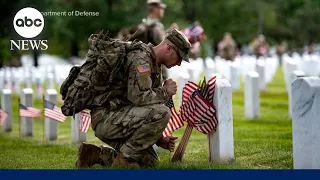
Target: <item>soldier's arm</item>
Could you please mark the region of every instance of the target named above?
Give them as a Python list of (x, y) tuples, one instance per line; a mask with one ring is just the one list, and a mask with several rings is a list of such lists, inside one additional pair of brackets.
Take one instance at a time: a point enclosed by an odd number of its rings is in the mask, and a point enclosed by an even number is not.
[(128, 97), (127, 97), (129, 101), (138, 106), (142, 106), (147, 105), (163, 103), (167, 102), (169, 98), (166, 90), (163, 86), (157, 87), (152, 87), (151, 70), (150, 63), (142, 59), (135, 59), (131, 64), (129, 68), (128, 85)]

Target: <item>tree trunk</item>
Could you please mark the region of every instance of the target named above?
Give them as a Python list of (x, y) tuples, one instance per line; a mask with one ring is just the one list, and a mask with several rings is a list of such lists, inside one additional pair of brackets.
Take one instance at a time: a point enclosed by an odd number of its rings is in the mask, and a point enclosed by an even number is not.
[(39, 54), (38, 50), (33, 50), (34, 64), (35, 67), (38, 67), (38, 58)]
[(78, 57), (79, 53), (79, 46), (77, 42), (75, 41), (73, 41), (71, 45), (71, 56)]
[(112, 12), (113, 8), (114, 0), (106, 0), (106, 2), (108, 6), (108, 13), (111, 14), (112, 14), (113, 10)]
[(257, 22), (258, 26), (258, 34), (263, 34), (263, 30), (264, 16), (264, 10), (263, 6), (261, 2), (259, 2), (257, 3), (258, 19), (258, 24)]

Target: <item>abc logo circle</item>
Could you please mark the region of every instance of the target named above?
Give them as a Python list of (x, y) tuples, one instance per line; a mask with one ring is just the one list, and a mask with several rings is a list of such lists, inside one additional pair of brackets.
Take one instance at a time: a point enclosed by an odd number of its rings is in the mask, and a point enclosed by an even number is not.
[(38, 10), (33, 8), (28, 7), (22, 9), (16, 13), (13, 23), (15, 31), (21, 36), (25, 38), (32, 38), (38, 36), (42, 31), (44, 27), (44, 19), (42, 15)]

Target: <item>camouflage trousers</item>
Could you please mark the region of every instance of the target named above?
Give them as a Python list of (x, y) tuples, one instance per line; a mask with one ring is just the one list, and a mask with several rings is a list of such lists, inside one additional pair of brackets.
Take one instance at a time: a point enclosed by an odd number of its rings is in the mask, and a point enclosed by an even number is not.
[(153, 146), (161, 137), (171, 115), (168, 107), (164, 105), (155, 104), (157, 105), (143, 106), (139, 107), (135, 106), (126, 106), (114, 111), (109, 111), (106, 109), (100, 109), (92, 113), (92, 119), (102, 119), (96, 126), (94, 130), (95, 132), (95, 136), (105, 143), (114, 148), (117, 152), (121, 152), (128, 160), (136, 162), (141, 166), (153, 166), (159, 159), (156, 152), (154, 151)]

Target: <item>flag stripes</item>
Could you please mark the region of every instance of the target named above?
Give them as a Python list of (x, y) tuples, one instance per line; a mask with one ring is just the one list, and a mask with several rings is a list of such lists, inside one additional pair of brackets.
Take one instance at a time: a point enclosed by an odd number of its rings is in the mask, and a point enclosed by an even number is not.
[(194, 83), (189, 81), (185, 86), (183, 90), (183, 103), (180, 109), (180, 118), (189, 123), (193, 125), (195, 129), (202, 133), (207, 134), (216, 128), (218, 123), (216, 116), (216, 111), (213, 105), (213, 98), (215, 89), (216, 77), (212, 77), (208, 82), (208, 91), (204, 92), (204, 97), (199, 93), (198, 86)]
[(4, 110), (0, 109), (0, 126), (2, 126), (7, 118), (8, 116), (8, 115)]
[(206, 98), (210, 104), (213, 104), (213, 100), (215, 88), (216, 80), (216, 76), (215, 76), (208, 81), (209, 86), (209, 90), (208, 97)]
[(36, 108), (32, 107), (27, 107), (21, 104), (19, 106), (19, 116), (22, 117), (31, 117), (29, 118), (39, 117), (40, 115), (40, 110)]
[(91, 122), (91, 118), (90, 114), (88, 110), (83, 110), (82, 112), (81, 110), (80, 117), (80, 131), (86, 133), (87, 133), (87, 132), (89, 129)]
[(51, 101), (43, 100), (45, 101), (44, 104), (44, 116), (49, 118), (53, 120), (55, 120), (59, 122), (64, 122), (66, 118), (67, 117), (62, 114), (61, 108), (57, 107), (54, 103), (50, 102)]
[(193, 82), (189, 81), (188, 82), (183, 89), (182, 96), (182, 100), (183, 102), (187, 101), (192, 94), (192, 93), (198, 89), (198, 85)]
[(166, 127), (163, 132), (163, 137), (169, 136), (170, 135), (176, 130), (184, 126), (183, 122), (180, 118), (180, 117), (177, 113), (175, 108), (174, 105), (172, 98), (171, 97), (166, 105), (169, 107), (171, 114), (171, 118), (170, 118), (168, 123)]

